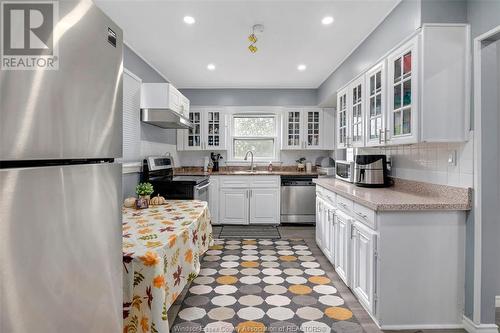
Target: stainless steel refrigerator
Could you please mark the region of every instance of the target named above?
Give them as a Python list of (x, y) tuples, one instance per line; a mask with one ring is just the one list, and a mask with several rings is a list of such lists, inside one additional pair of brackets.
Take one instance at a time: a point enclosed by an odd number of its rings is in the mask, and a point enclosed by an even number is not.
[(90, 1), (65, 1), (56, 1), (58, 8), (58, 20), (54, 25), (57, 31), (53, 36), (58, 48), (58, 70), (0, 70), (0, 329), (0, 333), (23, 332), (51, 333), (60, 332), (122, 332), (122, 249), (121, 224), (122, 166), (114, 160), (122, 156), (122, 30)]

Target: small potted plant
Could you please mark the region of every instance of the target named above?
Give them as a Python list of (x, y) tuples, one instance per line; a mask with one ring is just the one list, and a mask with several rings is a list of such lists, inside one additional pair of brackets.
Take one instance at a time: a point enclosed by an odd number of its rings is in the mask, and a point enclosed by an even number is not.
[(136, 208), (141, 209), (148, 208), (149, 204), (150, 196), (154, 191), (152, 184), (148, 182), (144, 182), (146, 183), (139, 183), (136, 187), (136, 192), (139, 197), (136, 202)]
[(302, 157), (295, 161), (297, 162), (297, 167), (298, 171), (304, 171), (305, 167), (304, 163), (306, 160), (306, 158), (304, 157)]

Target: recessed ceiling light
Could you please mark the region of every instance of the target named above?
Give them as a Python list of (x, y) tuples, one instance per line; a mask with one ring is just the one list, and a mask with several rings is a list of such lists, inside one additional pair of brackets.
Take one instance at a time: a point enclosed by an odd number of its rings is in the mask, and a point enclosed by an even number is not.
[(183, 19), (185, 23), (191, 25), (195, 23), (195, 21), (194, 17), (190, 16), (185, 16)]
[(330, 16), (327, 16), (323, 18), (321, 22), (322, 22), (323, 25), (328, 25), (334, 22), (334, 18)]
[(216, 66), (212, 63), (211, 63), (207, 65), (207, 69), (211, 71), (215, 70)]
[(298, 70), (301, 71), (305, 71), (307, 67), (305, 67), (307, 66), (303, 64), (299, 64), (297, 67)]

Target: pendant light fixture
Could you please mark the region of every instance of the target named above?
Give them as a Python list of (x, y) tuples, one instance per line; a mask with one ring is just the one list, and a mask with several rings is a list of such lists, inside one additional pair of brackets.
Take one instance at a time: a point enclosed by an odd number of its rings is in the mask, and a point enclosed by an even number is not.
[(265, 27), (261, 24), (257, 24), (252, 27), (252, 33), (248, 36), (248, 40), (249, 40), (251, 44), (247, 47), (251, 53), (255, 53), (258, 51), (258, 47), (256, 45), (259, 36), (263, 33)]

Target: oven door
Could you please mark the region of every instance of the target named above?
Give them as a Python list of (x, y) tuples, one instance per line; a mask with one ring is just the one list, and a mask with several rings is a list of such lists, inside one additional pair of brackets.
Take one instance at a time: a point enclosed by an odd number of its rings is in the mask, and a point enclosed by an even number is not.
[(210, 182), (206, 182), (208, 183), (203, 183), (198, 185), (194, 187), (194, 199), (208, 202), (209, 200), (209, 192)]

